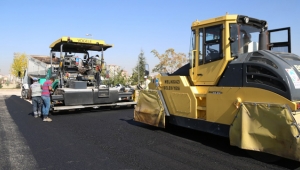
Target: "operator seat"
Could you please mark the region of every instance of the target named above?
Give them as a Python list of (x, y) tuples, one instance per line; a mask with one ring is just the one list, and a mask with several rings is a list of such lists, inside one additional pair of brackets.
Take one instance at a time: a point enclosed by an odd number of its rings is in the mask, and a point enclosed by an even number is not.
[(76, 65), (76, 60), (74, 56), (75, 55), (65, 55), (64, 64), (64, 68), (65, 72), (72, 73), (77, 73), (78, 71), (78, 69)]
[(241, 51), (243, 53), (248, 53), (249, 52), (248, 48), (249, 50), (249, 45), (252, 41), (251, 40), (251, 34), (247, 33), (248, 32), (243, 32), (244, 34), (243, 33), (243, 38), (240, 40), (242, 40), (241, 43), (242, 44)]

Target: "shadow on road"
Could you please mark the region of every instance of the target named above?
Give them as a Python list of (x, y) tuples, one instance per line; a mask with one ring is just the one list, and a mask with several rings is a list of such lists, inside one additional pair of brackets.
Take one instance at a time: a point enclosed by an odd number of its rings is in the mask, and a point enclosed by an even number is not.
[[(119, 120), (124, 121), (131, 125), (147, 129), (154, 131), (159, 131), (157, 130), (163, 131), (167, 133), (190, 140), (200, 143), (207, 146), (232, 155), (235, 156), (241, 157), (245, 157), (253, 159), (250, 155), (248, 155), (246, 151), (234, 146), (231, 146), (230, 143), (229, 138), (219, 136), (208, 133), (195, 130), (169, 124), (166, 124), (166, 128), (164, 129), (137, 122), (132, 119), (121, 119)], [(300, 162), (295, 161), (283, 158), (278, 161), (273, 163), (268, 163), (271, 164), (276, 165), (284, 168), (293, 169), (300, 169)]]
[(142, 123), (135, 121), (132, 119), (120, 119), (118, 120), (124, 121), (131, 125), (143, 128), (154, 131), (159, 130), (163, 130), (160, 128), (152, 126)]

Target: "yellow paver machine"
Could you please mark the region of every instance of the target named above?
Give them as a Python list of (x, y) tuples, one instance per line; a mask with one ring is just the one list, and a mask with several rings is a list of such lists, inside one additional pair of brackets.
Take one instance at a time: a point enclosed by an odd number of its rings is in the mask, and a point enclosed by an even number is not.
[[(52, 105), (51, 109), (54, 111), (80, 109), (87, 108), (112, 107), (112, 108), (124, 106), (131, 107), (137, 103), (132, 100), (132, 92), (121, 92), (116, 88), (110, 87), (103, 84), (104, 77), (100, 75), (105, 71), (104, 51), (110, 48), (114, 45), (106, 44), (104, 40), (100, 40), (71, 37), (62, 37), (50, 44), (50, 55), (54, 57), (58, 52), (59, 58), (59, 65), (57, 71), (51, 70), (51, 74), (56, 76), (57, 80), (52, 85), (55, 90), (54, 94), (51, 95), (52, 101)], [(78, 57), (77, 55), (83, 55), (83, 58)], [(92, 52), (97, 55), (91, 56)]]
[[(202, 21), (196, 21), (192, 23), (191, 29), (190, 50), (189, 54), (190, 62), (173, 73), (159, 74), (149, 86), (151, 90), (140, 90), (134, 113), (134, 120), (158, 127), (164, 127), (167, 123), (211, 133), (229, 138), (231, 145), (256, 153), (285, 158), (300, 161), (300, 135), (299, 131), (300, 115), (300, 57), (291, 53), (290, 29), (289, 27), (272, 30), (268, 30), (267, 21), (253, 18), (242, 15), (227, 15)], [(286, 39), (279, 42), (278, 39)]]

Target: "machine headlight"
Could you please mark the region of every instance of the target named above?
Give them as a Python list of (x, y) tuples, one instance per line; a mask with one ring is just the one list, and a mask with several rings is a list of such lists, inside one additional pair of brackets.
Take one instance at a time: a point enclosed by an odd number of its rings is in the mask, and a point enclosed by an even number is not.
[(244, 17), (244, 22), (247, 23), (249, 22), (249, 18), (248, 17)]

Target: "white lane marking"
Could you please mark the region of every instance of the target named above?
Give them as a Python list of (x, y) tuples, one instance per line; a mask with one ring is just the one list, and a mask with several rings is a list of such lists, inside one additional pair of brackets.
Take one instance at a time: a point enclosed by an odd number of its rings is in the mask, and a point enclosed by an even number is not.
[[(25, 139), (19, 131), (17, 126), (8, 112), (4, 99), (4, 96), (0, 96), (0, 143), (1, 163), (5, 164), (1, 165), (0, 163), (0, 169), (2, 169), (1, 166), (6, 166), (5, 167), (5, 168), (14, 169), (37, 169), (37, 163), (31, 152), (30, 148), (27, 144)], [(3, 163), (5, 162), (1, 162), (5, 160), (10, 161), (5, 163)]]

